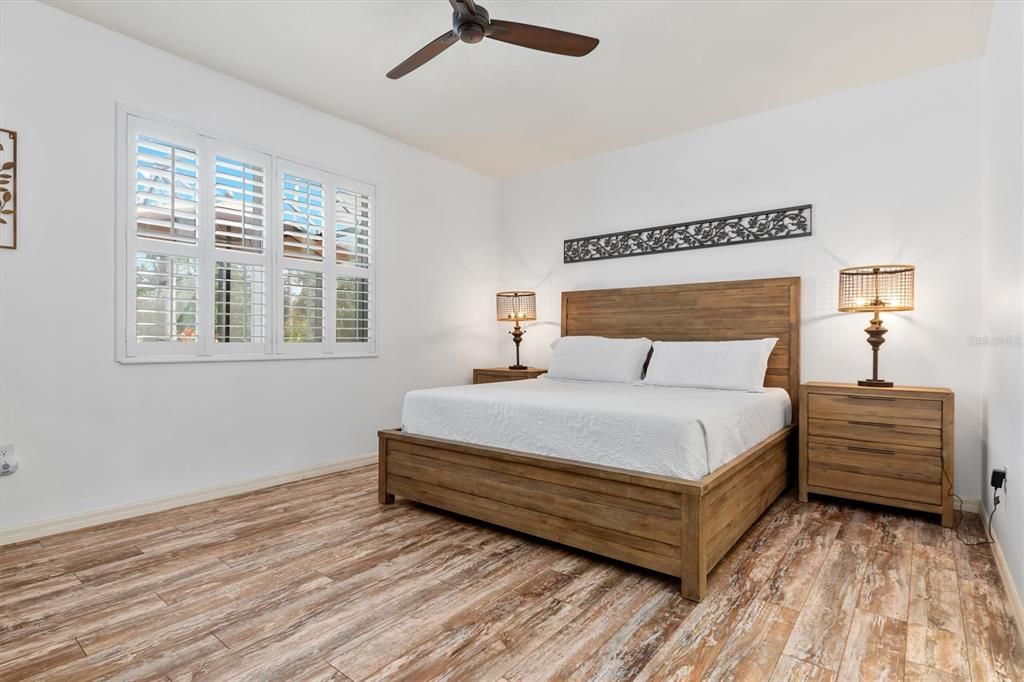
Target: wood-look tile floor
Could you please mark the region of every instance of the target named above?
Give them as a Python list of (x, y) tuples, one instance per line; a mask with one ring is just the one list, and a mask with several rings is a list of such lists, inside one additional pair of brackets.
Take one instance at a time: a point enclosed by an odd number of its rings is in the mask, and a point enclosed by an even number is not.
[[(675, 580), (403, 502), (387, 508), (376, 505), (376, 470), (365, 468), (0, 548), (0, 679), (114, 679), (419, 680), (666, 680), (1024, 680), (1024, 647), (1013, 625), (990, 549), (964, 546), (930, 519), (862, 507), (781, 498), (712, 573), (709, 598), (697, 605), (679, 597)], [(972, 537), (981, 534), (976, 516), (966, 524)]]

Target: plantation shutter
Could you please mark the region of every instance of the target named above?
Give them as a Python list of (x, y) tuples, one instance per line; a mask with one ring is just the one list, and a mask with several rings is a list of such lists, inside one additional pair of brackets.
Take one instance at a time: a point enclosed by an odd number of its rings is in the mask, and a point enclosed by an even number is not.
[(305, 354), (309, 356), (363, 356), (375, 353), (375, 188), (371, 185), (126, 112), (119, 127), (118, 280), (119, 360), (125, 362), (194, 359), (209, 360), (230, 354), (239, 359), (271, 358), (278, 354)]
[(135, 273), (136, 329), (137, 341), (143, 343), (179, 341), (195, 342), (197, 338), (198, 320), (197, 298), (198, 290), (198, 266), (196, 257), (166, 255), (153, 252), (137, 251), (135, 257)]
[(255, 354), (272, 352), (272, 337), (268, 332), (272, 302), (269, 285), (272, 268), (271, 254), (268, 245), (268, 197), (269, 171), (272, 161), (269, 156), (229, 145), (217, 140), (208, 140), (207, 147), (210, 153), (213, 214), (211, 220), (214, 226), (212, 240), (206, 244), (210, 250), (206, 265), (212, 294), (209, 305), (212, 309), (212, 339), (208, 347), (211, 354)]
[(325, 204), (324, 185), (316, 180), (285, 172), (282, 179), (282, 227), (284, 254), (288, 257), (322, 262), (324, 249)]
[(130, 117), (127, 133), (128, 162), (126, 172), (129, 185), (131, 222), (125, 267), (128, 286), (126, 343), (135, 354), (176, 355), (197, 354), (202, 330), (200, 323), (199, 283), (200, 240), (203, 227), (202, 220), (201, 137), (181, 130), (149, 123)]
[(263, 254), (265, 234), (265, 166), (248, 163), (219, 153), (215, 158), (215, 245), (219, 248)]
[(281, 215), (280, 244), (283, 267), (281, 282), (281, 352), (322, 352), (332, 354), (361, 354), (374, 351), (373, 324), (374, 263), (373, 258), (373, 186), (298, 164), (285, 164), (279, 169)]
[(335, 192), (335, 211), (336, 257), (338, 263), (369, 268), (370, 260), (371, 199), (368, 195), (338, 187)]
[(283, 335), (285, 343), (322, 343), (324, 339), (323, 329), (324, 305), (323, 277), (322, 273), (285, 268), (283, 272), (284, 302), (283, 307)]
[(137, 235), (142, 238), (175, 242), (186, 244), (196, 244), (199, 206), (198, 144), (181, 145), (168, 140), (140, 133), (135, 136), (135, 195)]
[(279, 190), (279, 249), (282, 265), (281, 275), (278, 282), (281, 305), (280, 316), (279, 353), (328, 353), (332, 345), (325, 331), (333, 327), (334, 289), (324, 285), (330, 281), (333, 260), (324, 257), (333, 249), (334, 235), (326, 229), (334, 209), (328, 202), (329, 175), (313, 168), (288, 163), (281, 165), (278, 172)]
[(335, 342), (342, 344), (369, 344), (372, 336), (371, 320), (372, 302), (372, 253), (371, 249), (372, 225), (372, 199), (369, 193), (343, 186), (335, 187), (335, 258), (338, 271), (336, 277)]

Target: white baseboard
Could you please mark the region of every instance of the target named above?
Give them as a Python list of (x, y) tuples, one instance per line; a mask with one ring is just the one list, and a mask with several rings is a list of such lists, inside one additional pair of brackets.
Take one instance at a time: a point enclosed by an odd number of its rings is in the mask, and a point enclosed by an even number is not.
[(266, 476), (209, 488), (172, 495), (134, 503), (103, 508), (85, 513), (0, 529), (0, 545), (14, 543), (115, 521), (260, 489), (364, 466), (377, 462), (377, 455), (373, 454), (307, 469)]
[(1024, 639), (1024, 603), (1022, 603), (1021, 596), (1014, 581), (998, 539), (995, 529), (988, 526), (988, 514), (983, 511), (980, 515), (983, 524), (988, 530), (995, 542), (991, 545), (1009, 605), (1021, 635)]
[(966, 513), (972, 513), (981, 514), (982, 507), (980, 498), (966, 497), (961, 496), (962, 504), (962, 511)]

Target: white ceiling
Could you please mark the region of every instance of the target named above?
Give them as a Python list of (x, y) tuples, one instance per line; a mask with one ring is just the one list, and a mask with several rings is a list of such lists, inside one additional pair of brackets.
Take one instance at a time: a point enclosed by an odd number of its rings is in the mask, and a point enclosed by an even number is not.
[(397, 82), (384, 78), (387, 71), (420, 47), (450, 28), (450, 7), (446, 0), (407, 1), (209, 0), (202, 2), (99, 0), (51, 0), (52, 5), (165, 50), (493, 176), (505, 178), (933, 67), (982, 55), (992, 12), (992, 2), (818, 1), (721, 2), (622, 0), (482, 0), (493, 18), (551, 26), (598, 37), (602, 42), (592, 54), (580, 59), (550, 55), (493, 41), (456, 45), (425, 66)]

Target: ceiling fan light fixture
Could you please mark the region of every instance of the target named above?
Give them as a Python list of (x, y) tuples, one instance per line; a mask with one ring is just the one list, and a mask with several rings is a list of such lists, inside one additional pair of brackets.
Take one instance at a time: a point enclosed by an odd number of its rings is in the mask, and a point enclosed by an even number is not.
[(474, 22), (466, 22), (458, 27), (458, 36), (462, 42), (473, 44), (481, 42), (486, 35), (485, 29)]

